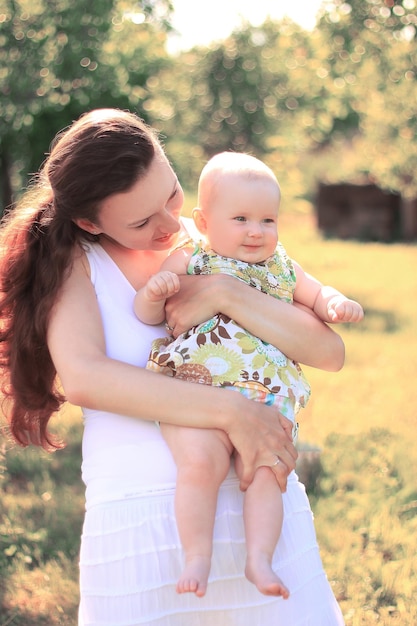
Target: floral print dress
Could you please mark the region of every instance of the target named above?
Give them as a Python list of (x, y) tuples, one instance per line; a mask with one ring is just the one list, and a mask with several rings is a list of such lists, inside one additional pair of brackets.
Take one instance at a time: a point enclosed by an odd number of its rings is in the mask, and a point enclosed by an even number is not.
[[(307, 403), (310, 393), (310, 387), (299, 365), (284, 355), (280, 350), (251, 334), (225, 315), (218, 313), (213, 318), (192, 328), (175, 339), (161, 338), (153, 341), (147, 368), (163, 374), (198, 383), (253, 391), (288, 399), (293, 406), (294, 414)], [(196, 245), (188, 267), (188, 274), (201, 275), (226, 273), (267, 294), (291, 303), (296, 282), (294, 266), (280, 242), (274, 254), (261, 263), (251, 264), (220, 256), (200, 242)], [(184, 246), (190, 246), (189, 241)]]

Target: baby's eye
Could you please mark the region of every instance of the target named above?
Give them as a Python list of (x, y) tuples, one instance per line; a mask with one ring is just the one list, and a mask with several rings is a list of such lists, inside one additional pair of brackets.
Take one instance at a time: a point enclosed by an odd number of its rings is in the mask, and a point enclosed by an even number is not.
[(243, 216), (236, 216), (234, 219), (237, 221), (241, 222), (245, 222), (246, 220), (247, 219)]
[(266, 218), (262, 221), (264, 221), (264, 223), (275, 223), (275, 220), (272, 218)]

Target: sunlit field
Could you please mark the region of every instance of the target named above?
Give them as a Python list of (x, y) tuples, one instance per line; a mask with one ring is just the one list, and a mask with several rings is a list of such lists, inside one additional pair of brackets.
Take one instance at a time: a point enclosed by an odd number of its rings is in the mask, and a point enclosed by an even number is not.
[(299, 213), (281, 214), (280, 236), (290, 255), (297, 259), (307, 271), (363, 303), (366, 318), (361, 325), (337, 326), (346, 344), (346, 364), (342, 371), (335, 374), (305, 368), (313, 389), (311, 401), (301, 416), (300, 440), (321, 449), (322, 473), (311, 496), (316, 522), (316, 528), (327, 572), (349, 625), (387, 624), (417, 625), (417, 563), (415, 557), (417, 550), (417, 453), (414, 442), (417, 431), (417, 387), (414, 380), (417, 369), (417, 248), (411, 245), (343, 242), (336, 240), (322, 240), (316, 231), (314, 217), (301, 206)]
[[(287, 210), (284, 202), (280, 223), (280, 238), (290, 254), (309, 272), (363, 303), (366, 317), (360, 326), (338, 326), (346, 345), (346, 365), (340, 373), (327, 373), (305, 368), (313, 390), (311, 401), (300, 417), (300, 448), (316, 448), (316, 464), (308, 482), (320, 546), (327, 573), (343, 611), (347, 626), (378, 625), (416, 626), (417, 622), (417, 451), (416, 447), (417, 367), (417, 249), (415, 245), (364, 243), (323, 239), (316, 230), (314, 217), (308, 205), (298, 204), (295, 211)], [(78, 410), (67, 407), (55, 424), (68, 444), (66, 450), (49, 455), (35, 450), (8, 450), (4, 456), (0, 455), (2, 494), (0, 514), (0, 626), (75, 626), (78, 597), (77, 565), (80, 533), (83, 515), (83, 491), (80, 479), (80, 443), (82, 426)]]

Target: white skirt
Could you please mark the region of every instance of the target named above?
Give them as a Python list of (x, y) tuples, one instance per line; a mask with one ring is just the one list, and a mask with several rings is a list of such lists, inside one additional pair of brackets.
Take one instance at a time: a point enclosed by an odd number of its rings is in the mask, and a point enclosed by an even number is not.
[(274, 560), (274, 569), (291, 591), (289, 600), (262, 595), (244, 576), (246, 554), (242, 513), (242, 495), (236, 480), (228, 480), (221, 487), (215, 524), (212, 566), (207, 593), (202, 599), (192, 594), (178, 595), (174, 589), (182, 567), (182, 552), (175, 523), (173, 491), (148, 494), (140, 497), (93, 506), (87, 510), (82, 537), (80, 564), (80, 579), (81, 599), (78, 626), (342, 626), (344, 621), (324, 572), (318, 550), (311, 511), (304, 487), (293, 473), (289, 478), (287, 491), (284, 495), (284, 525)]

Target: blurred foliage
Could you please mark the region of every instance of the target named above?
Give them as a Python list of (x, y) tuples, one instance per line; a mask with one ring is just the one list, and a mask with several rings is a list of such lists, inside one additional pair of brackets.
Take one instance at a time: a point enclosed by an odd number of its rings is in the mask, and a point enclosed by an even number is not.
[(330, 555), (329, 565), (333, 572), (334, 589), (344, 611), (346, 622), (353, 625), (379, 623), (414, 624), (417, 616), (416, 606), (412, 607), (410, 591), (417, 574), (416, 563), (409, 557), (415, 553), (415, 535), (417, 528), (417, 488), (409, 481), (410, 458), (403, 453), (407, 448), (406, 438), (383, 429), (374, 429), (356, 436), (335, 434), (331, 435), (326, 442), (326, 454), (323, 460), (324, 469), (318, 496), (312, 498), (316, 516), (320, 517), (326, 530), (318, 528), (319, 543)]
[(214, 153), (226, 149), (251, 152), (266, 160), (292, 195), (311, 195), (317, 182), (374, 182), (383, 188), (394, 189), (409, 199), (417, 196), (416, 170), (417, 160), (417, 114), (415, 99), (417, 67), (416, 0), (324, 0), (316, 29), (308, 33), (289, 20), (270, 21), (256, 27), (246, 23), (221, 42), (172, 55), (167, 54), (165, 43), (170, 29), (171, 2), (167, 0), (99, 0), (88, 5), (79, 0), (4, 0), (0, 14), (0, 139), (1, 194), (4, 206), (26, 185), (26, 175), (38, 169), (54, 133), (91, 108), (113, 106), (134, 110), (161, 131), (170, 157), (185, 187), (194, 190), (202, 164)]
[(417, 50), (415, 0), (353, 0), (349, 2), (323, 2), (321, 18), (316, 29), (308, 34), (287, 19), (278, 23), (269, 21), (258, 27), (244, 25), (225, 40), (208, 48), (197, 47), (178, 56), (170, 71), (152, 77), (154, 96), (148, 103), (151, 118), (167, 135), (167, 148), (185, 185), (194, 188), (202, 163), (215, 152), (225, 149), (248, 150), (266, 160), (274, 168), (285, 189), (290, 185), (293, 195), (309, 194), (319, 179), (325, 182), (374, 182), (383, 188), (396, 190), (406, 197), (416, 197), (417, 187), (414, 174), (417, 156), (415, 99)]
[[(297, 111), (307, 107), (306, 86), (293, 71), (297, 64), (294, 59), (308, 54), (309, 44), (308, 35), (292, 23), (284, 22), (279, 25), (269, 20), (260, 27), (245, 26), (220, 43), (208, 48), (195, 48), (180, 55), (173, 67), (152, 79), (155, 86), (153, 99), (148, 103), (149, 111), (155, 125), (163, 128), (168, 151), (186, 187), (194, 188), (202, 165), (214, 153), (225, 150), (247, 151), (267, 160), (279, 176), (287, 170), (286, 159), (309, 147), (304, 141), (304, 127), (299, 122), (302, 114)], [(309, 77), (305, 75), (308, 84)]]
[(131, 2), (124, 0), (98, 0), (87, 4), (79, 0), (3, 0), (0, 11), (0, 161), (2, 180), (1, 192), (4, 207), (10, 203), (13, 189), (19, 190), (27, 182), (25, 176), (37, 171), (55, 133), (69, 124), (87, 110), (99, 107), (113, 106), (132, 109), (145, 116), (143, 105), (147, 93), (143, 88), (149, 75), (159, 71), (163, 63), (168, 61), (164, 49), (166, 33), (169, 28), (169, 16), (172, 8), (169, 0)]
[(84, 507), (84, 494), (80, 476), (81, 454), (81, 429), (79, 411), (74, 411), (71, 416), (67, 407), (62, 411), (60, 429), (68, 444), (60, 455), (48, 454), (36, 448), (23, 449), (6, 444), (0, 450), (0, 475), (2, 491), (2, 504), (0, 515), (0, 624), (13, 624), (17, 626), (49, 626), (56, 624), (71, 626), (77, 622), (78, 584), (78, 554)]
[(415, 103), (417, 71), (417, 20), (415, 0), (350, 0), (346, 2), (335, 0), (322, 5), (330, 10), (323, 15), (318, 28), (322, 44), (328, 49), (328, 65), (323, 72), (330, 99), (342, 101), (344, 109), (344, 124), (331, 128), (330, 141), (339, 144), (338, 152), (341, 158), (346, 147), (346, 130), (350, 130), (352, 139), (349, 152), (350, 168), (353, 174), (363, 173), (383, 187), (397, 190), (407, 197), (416, 197), (417, 187), (414, 173), (417, 165), (417, 151), (415, 141), (417, 130), (417, 109)]

